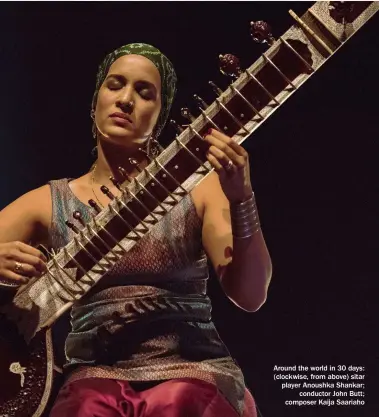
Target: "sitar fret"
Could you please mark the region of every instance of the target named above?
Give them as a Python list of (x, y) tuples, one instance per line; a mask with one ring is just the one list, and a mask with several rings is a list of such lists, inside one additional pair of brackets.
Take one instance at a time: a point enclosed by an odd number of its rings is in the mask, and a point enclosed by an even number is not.
[[(253, 80), (256, 85), (260, 87), (254, 97), (256, 97), (260, 94), (258, 93), (263, 91), (268, 98), (270, 98), (270, 100), (268, 100), (266, 105), (269, 105), (270, 101), (274, 101), (275, 105), (280, 105), (280, 103), (276, 98), (261, 82), (256, 76), (247, 69), (246, 72), (249, 78)], [(263, 101), (258, 98), (257, 97), (258, 103)]]
[(296, 49), (296, 47), (292, 46), (291, 43), (281, 37), (279, 39), (289, 50), (293, 52), (293, 54), (301, 60), (301, 61), (306, 67), (310, 73), (314, 72), (314, 70), (311, 65), (311, 64), (307, 62), (307, 61), (302, 55), (300, 51), (298, 52)]
[(331, 50), (335, 51), (342, 43), (338, 36), (331, 31), (312, 9), (309, 9), (302, 18), (305, 23), (326, 43)]
[(334, 51), (327, 44), (314, 30), (307, 25), (303, 19), (298, 17), (292, 10), (290, 10), (290, 14), (294, 19), (309, 36), (310, 38), (310, 42), (314, 44), (317, 49), (327, 58), (331, 55), (332, 55)]

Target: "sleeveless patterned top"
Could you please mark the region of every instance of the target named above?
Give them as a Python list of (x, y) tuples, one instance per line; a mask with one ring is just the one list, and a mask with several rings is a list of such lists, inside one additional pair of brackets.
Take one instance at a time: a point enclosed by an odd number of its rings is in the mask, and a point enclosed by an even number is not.
[[(87, 377), (98, 377), (137, 381), (159, 381), (177, 378), (196, 378), (215, 384), (239, 414), (243, 412), (245, 385), (241, 370), (231, 357), (220, 337), (211, 318), (211, 302), (206, 294), (208, 275), (207, 259), (201, 243), (202, 222), (197, 215), (191, 196), (187, 196), (175, 207), (106, 274), (95, 287), (73, 306), (71, 312), (71, 328), (65, 343), (66, 364), (65, 369), (69, 374), (68, 382)], [(53, 215), (50, 233), (50, 245), (56, 250), (66, 245), (74, 237), (74, 232), (65, 225), (67, 218), (74, 223), (72, 213), (78, 209), (86, 222), (91, 219), (91, 208), (80, 201), (71, 191), (68, 179), (49, 181), (51, 189), (53, 206)]]

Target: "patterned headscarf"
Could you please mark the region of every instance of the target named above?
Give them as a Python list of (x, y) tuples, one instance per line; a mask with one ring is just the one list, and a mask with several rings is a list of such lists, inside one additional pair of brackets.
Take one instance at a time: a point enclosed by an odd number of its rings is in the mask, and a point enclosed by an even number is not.
[(119, 58), (123, 56), (132, 54), (144, 56), (150, 60), (157, 68), (161, 77), (161, 92), (162, 104), (160, 114), (154, 130), (155, 136), (158, 137), (167, 120), (169, 113), (176, 91), (176, 85), (177, 79), (175, 71), (172, 64), (165, 55), (161, 53), (158, 49), (150, 45), (142, 43), (134, 43), (123, 46), (108, 54), (100, 66), (97, 74), (96, 83), (96, 88), (92, 102), (92, 109), (95, 109), (97, 101), (99, 90), (108, 72), (111, 65)]

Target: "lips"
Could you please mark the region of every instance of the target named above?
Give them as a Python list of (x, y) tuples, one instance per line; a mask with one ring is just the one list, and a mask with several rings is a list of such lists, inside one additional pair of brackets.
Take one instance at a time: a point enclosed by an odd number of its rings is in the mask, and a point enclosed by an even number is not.
[(127, 115), (124, 113), (117, 112), (110, 115), (110, 117), (115, 121), (119, 122), (123, 124), (132, 124), (133, 122), (131, 118)]

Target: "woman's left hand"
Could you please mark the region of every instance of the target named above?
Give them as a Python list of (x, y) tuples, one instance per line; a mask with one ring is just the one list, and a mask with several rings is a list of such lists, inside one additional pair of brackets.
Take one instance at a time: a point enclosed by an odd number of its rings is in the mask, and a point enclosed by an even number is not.
[(240, 146), (229, 137), (222, 133), (214, 129), (210, 129), (203, 139), (211, 145), (207, 154), (207, 159), (215, 169), (219, 176), (221, 186), (225, 195), (231, 204), (241, 202), (251, 197), (252, 191), (250, 176), (249, 156), (245, 149)]

